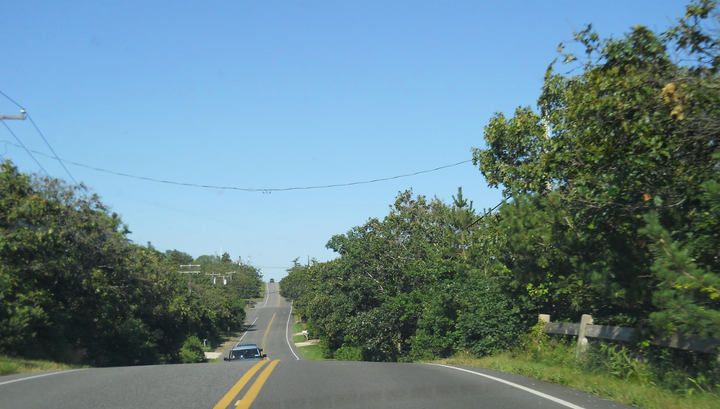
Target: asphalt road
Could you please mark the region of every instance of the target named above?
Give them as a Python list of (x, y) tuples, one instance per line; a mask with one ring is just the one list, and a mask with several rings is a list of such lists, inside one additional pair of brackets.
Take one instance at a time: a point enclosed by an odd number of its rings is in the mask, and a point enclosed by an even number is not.
[(604, 409), (628, 407), (562, 387), (518, 376), (480, 369), (434, 365), (357, 362), (324, 362), (303, 360), (291, 341), (291, 305), (279, 297), (277, 284), (269, 284), (265, 300), (247, 313), (248, 331), (242, 335), (242, 342), (263, 344), (269, 359), (264, 361), (203, 364), (103, 368), (15, 375), (0, 377), (0, 409), (41, 408), (174, 408), (350, 408), (591, 408)]

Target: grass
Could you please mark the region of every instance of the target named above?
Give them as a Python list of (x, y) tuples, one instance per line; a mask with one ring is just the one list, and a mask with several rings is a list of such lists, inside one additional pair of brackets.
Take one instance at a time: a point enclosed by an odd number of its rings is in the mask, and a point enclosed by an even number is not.
[(310, 360), (328, 360), (323, 357), (323, 353), (319, 346), (315, 345), (310, 345), (308, 346), (298, 347), (298, 351), (302, 354), (305, 359)]
[(28, 360), (20, 358), (13, 358), (2, 355), (0, 355), (0, 376), (5, 375), (34, 372), (40, 372), (60, 370), (83, 368), (80, 366), (75, 366), (47, 361), (35, 360)]
[[(305, 323), (294, 323), (292, 329), (294, 334), (296, 333), (300, 333), (307, 328)], [(304, 342), (308, 339), (303, 335), (294, 335), (293, 338), (293, 342), (295, 343)]]
[(644, 409), (716, 409), (720, 407), (720, 395), (716, 393), (691, 390), (679, 394), (657, 386), (652, 382), (643, 382), (642, 380), (616, 377), (611, 374), (598, 371), (589, 371), (574, 362), (574, 348), (557, 346), (545, 356), (538, 357), (531, 353), (505, 352), (490, 357), (478, 358), (467, 356), (459, 356), (433, 362), (440, 363), (484, 368), (526, 376), (590, 393), (612, 400)]
[(213, 352), (217, 350), (222, 348), (225, 344), (238, 338), (243, 331), (232, 331), (229, 333), (224, 330), (221, 334), (221, 339), (220, 344), (212, 345), (208, 342), (207, 346), (204, 348), (205, 352)]

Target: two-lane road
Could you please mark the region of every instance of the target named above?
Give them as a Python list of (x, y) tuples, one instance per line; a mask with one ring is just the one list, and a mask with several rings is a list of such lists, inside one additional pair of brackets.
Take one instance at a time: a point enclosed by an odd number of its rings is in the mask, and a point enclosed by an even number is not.
[(277, 283), (267, 283), (266, 287), (265, 296), (263, 301), (255, 305), (255, 308), (246, 310), (247, 314), (246, 321), (249, 330), (242, 335), (239, 341), (243, 343), (254, 343), (263, 348), (269, 359), (298, 360), (302, 358), (292, 342), (291, 304), (279, 295), (279, 287)]
[(0, 409), (40, 408), (248, 408), (414, 408), (589, 408), (606, 409), (627, 407), (583, 393), (526, 378), (479, 369), (435, 365), (358, 362), (324, 362), (302, 360), (290, 341), (291, 305), (279, 297), (277, 284), (268, 284), (265, 300), (247, 313), (248, 331), (242, 335), (242, 342), (263, 344), (269, 360), (258, 362), (243, 362), (88, 369), (37, 374), (25, 374), (0, 377)]

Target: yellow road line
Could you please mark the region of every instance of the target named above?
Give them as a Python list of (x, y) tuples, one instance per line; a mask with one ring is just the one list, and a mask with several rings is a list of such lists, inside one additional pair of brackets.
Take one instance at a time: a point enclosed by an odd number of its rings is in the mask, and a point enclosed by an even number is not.
[(239, 409), (248, 409), (255, 399), (259, 393), (264, 384), (273, 370), (280, 360), (279, 359), (271, 362), (263, 371), (255, 382), (250, 388), (243, 398), (236, 402), (235, 406)]
[(263, 349), (263, 352), (263, 353), (267, 353), (264, 351), (265, 349), (265, 345), (266, 339), (270, 329), (270, 327), (276, 315), (277, 314), (273, 314), (273, 315), (267, 328), (264, 335), (261, 345), (261, 349)]
[(247, 383), (254, 375), (267, 361), (264, 360), (259, 362), (255, 365), (247, 372), (240, 379), (220, 401), (215, 405), (213, 409), (225, 409), (232, 400), (243, 388)]
[(281, 298), (278, 292), (278, 303), (277, 307), (280, 307)]

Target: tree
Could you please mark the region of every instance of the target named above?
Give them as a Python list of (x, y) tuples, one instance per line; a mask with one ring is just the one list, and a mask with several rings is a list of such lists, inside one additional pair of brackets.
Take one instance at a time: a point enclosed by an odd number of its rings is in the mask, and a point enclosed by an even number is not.
[[(220, 330), (230, 326), (238, 327), (244, 320), (244, 306), (238, 295), (246, 289), (206, 286), (188, 295), (173, 256), (185, 257), (187, 253), (175, 252), (169, 258), (152, 248), (133, 244), (127, 239), (128, 227), (95, 195), (86, 193), (57, 179), (34, 177), (20, 173), (9, 161), (2, 164), (0, 175), (0, 308), (0, 352), (19, 356), (89, 364), (97, 366), (168, 363), (188, 358), (180, 353), (187, 340), (197, 334), (214, 341), (220, 340)], [(256, 293), (260, 285), (257, 270), (243, 271), (248, 289)], [(195, 344), (185, 344), (186, 350)]]
[(194, 259), (190, 254), (174, 249), (172, 250), (166, 250), (165, 255), (166, 259), (173, 265), (177, 266), (182, 265), (187, 265), (193, 263)]
[[(720, 124), (720, 85), (717, 74), (720, 63), (720, 43), (715, 34), (702, 26), (715, 8), (715, 1), (693, 2), (677, 25), (664, 33), (658, 34), (638, 25), (622, 38), (602, 40), (590, 27), (575, 34), (576, 41), (585, 51), (580, 75), (568, 76), (556, 73), (552, 64), (547, 70), (537, 113), (528, 107), (518, 109), (510, 120), (497, 113), (485, 129), (486, 149), (474, 149), (474, 159), (491, 186), (504, 186), (503, 195), (516, 201), (532, 196), (534, 204), (529, 210), (515, 209), (526, 221), (536, 212), (555, 212), (545, 234), (530, 235), (526, 248), (552, 248), (561, 264), (531, 265), (512, 264), (512, 274), (521, 282), (536, 285), (538, 275), (575, 277), (577, 286), (583, 289), (579, 307), (591, 313), (614, 310), (606, 322), (642, 322), (659, 307), (652, 302), (659, 281), (650, 271), (656, 257), (648, 248), (643, 215), (653, 212), (666, 230), (676, 237), (687, 237), (694, 232), (690, 226), (696, 212), (702, 207), (696, 195), (697, 187), (716, 175)], [(570, 64), (580, 64), (574, 54), (565, 52), (563, 61)], [(524, 228), (522, 223), (511, 231), (517, 235)], [(549, 236), (549, 229), (564, 233), (560, 236)], [(513, 216), (506, 210), (506, 226)], [(682, 56), (682, 63), (673, 57)]]

